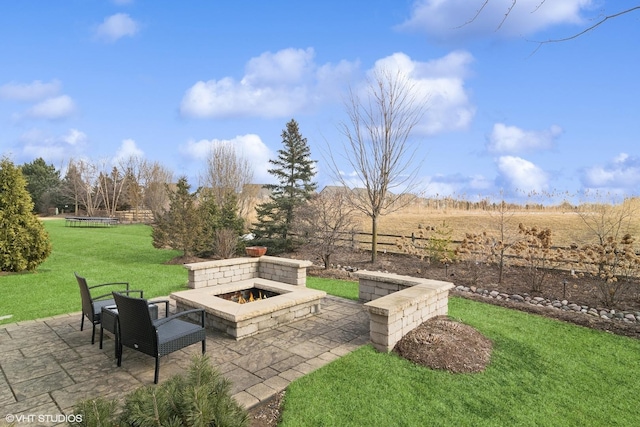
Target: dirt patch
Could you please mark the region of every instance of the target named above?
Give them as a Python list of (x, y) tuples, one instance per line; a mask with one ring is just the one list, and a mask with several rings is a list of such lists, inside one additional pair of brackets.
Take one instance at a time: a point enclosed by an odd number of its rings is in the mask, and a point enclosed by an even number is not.
[(411, 362), (434, 369), (444, 370), (454, 373), (467, 373), (482, 372), (489, 363), (492, 349), (492, 342), (473, 327), (452, 320), (445, 316), (437, 316), (425, 322), (404, 336), (396, 345), (393, 351)]
[(283, 391), (274, 396), (274, 397), (267, 402), (253, 408), (249, 411), (250, 427), (276, 427), (280, 419), (280, 415), (282, 407), (282, 403), (285, 392)]

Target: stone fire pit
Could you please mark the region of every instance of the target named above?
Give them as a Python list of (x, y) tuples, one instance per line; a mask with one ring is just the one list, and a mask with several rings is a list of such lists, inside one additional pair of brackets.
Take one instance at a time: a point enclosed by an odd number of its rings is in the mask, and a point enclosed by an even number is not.
[[(263, 256), (259, 258), (237, 258), (184, 265), (189, 271), (189, 287), (193, 289), (171, 293), (171, 298), (175, 300), (178, 312), (194, 308), (201, 308), (206, 310), (206, 327), (222, 331), (238, 340), (321, 312), (321, 300), (326, 296), (325, 292), (306, 288), (306, 267), (310, 266), (312, 262), (273, 257)], [(267, 298), (241, 304), (226, 298), (231, 294), (256, 288)]]

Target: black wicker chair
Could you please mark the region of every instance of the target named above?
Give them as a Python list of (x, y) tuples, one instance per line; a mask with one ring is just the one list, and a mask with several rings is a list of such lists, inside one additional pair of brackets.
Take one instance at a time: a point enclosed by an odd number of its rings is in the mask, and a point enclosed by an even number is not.
[(103, 287), (116, 287), (120, 288), (119, 292), (128, 294), (133, 292), (139, 294), (142, 299), (144, 291), (136, 290), (129, 290), (129, 282), (115, 282), (100, 284), (92, 286), (88, 286), (86, 279), (74, 272), (76, 278), (80, 289), (82, 304), (82, 309), (81, 332), (83, 329), (85, 316), (92, 322), (92, 338), (91, 343), (95, 344), (95, 338), (96, 326), (101, 324), (101, 315), (102, 307), (115, 304), (114, 300), (112, 296), (113, 288), (103, 295), (92, 296), (92, 290)]
[[(156, 320), (152, 319), (149, 310), (149, 301), (141, 298), (134, 298), (115, 292), (113, 294), (118, 311), (120, 337), (117, 366), (121, 366), (122, 354), (122, 345), (155, 357), (155, 368), (154, 383), (158, 384), (159, 370), (159, 359), (163, 356), (198, 342), (202, 342), (202, 354), (206, 352), (206, 335), (204, 326), (205, 314), (204, 309), (194, 309), (181, 312)], [(192, 313), (200, 313), (200, 325), (179, 319)]]

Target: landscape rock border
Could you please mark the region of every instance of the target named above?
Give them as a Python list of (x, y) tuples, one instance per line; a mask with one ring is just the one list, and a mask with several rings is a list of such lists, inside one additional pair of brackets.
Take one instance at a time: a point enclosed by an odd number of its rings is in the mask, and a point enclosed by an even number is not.
[(455, 289), (456, 291), (473, 293), (488, 298), (499, 300), (511, 301), (519, 303), (523, 303), (541, 307), (548, 307), (565, 311), (570, 311), (609, 320), (620, 321), (630, 323), (636, 323), (640, 324), (640, 312), (620, 311), (613, 309), (591, 307), (572, 303), (567, 300), (553, 300), (541, 297), (533, 297), (527, 294), (511, 294), (503, 293), (494, 290), (490, 291), (486, 289), (459, 285)]

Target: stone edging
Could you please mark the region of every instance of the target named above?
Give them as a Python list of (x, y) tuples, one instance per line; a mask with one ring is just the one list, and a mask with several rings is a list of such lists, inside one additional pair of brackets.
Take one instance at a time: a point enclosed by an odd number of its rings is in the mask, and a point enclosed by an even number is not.
[(479, 288), (459, 285), (455, 287), (455, 291), (471, 293), (498, 300), (502, 300), (528, 304), (541, 307), (551, 307), (559, 310), (576, 312), (605, 319), (620, 321), (628, 323), (640, 323), (640, 312), (622, 311), (618, 311), (614, 309), (598, 308), (590, 307), (573, 303), (566, 300), (553, 300), (541, 297), (532, 297), (527, 294), (510, 294)]

